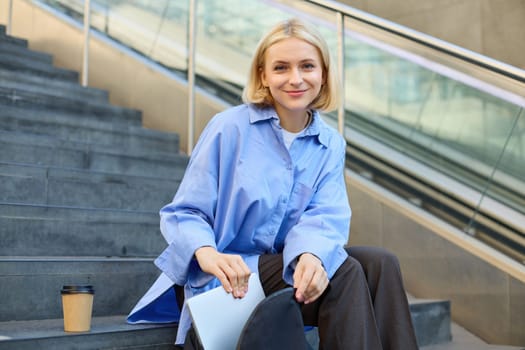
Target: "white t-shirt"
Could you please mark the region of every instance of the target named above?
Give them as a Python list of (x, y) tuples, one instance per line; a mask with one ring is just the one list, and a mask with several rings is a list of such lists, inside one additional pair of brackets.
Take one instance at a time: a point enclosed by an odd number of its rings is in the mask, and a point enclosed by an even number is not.
[(303, 132), (303, 130), (293, 133), (295, 132), (290, 132), (286, 130), (283, 128), (282, 130), (284, 142), (287, 149), (290, 149), (290, 147), (293, 142), (297, 136)]
[(308, 120), (307, 124), (304, 129), (298, 132), (290, 132), (283, 128), (282, 129), (283, 137), (285, 145), (289, 151), (291, 145), (295, 139), (296, 138), (311, 124), (312, 118), (312, 112), (308, 110)]

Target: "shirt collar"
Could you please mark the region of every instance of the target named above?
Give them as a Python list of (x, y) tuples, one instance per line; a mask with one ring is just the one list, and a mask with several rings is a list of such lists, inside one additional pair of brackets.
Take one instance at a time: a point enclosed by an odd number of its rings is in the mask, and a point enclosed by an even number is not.
[[(317, 110), (313, 110), (312, 121), (308, 128), (304, 131), (303, 136), (317, 136), (319, 142), (327, 147), (329, 142), (328, 139), (328, 134), (325, 129), (325, 126), (321, 119), (319, 112)], [(260, 121), (273, 119), (275, 120), (279, 120), (277, 113), (273, 107), (258, 107), (254, 105), (250, 105), (249, 113), (250, 123), (254, 124)]]

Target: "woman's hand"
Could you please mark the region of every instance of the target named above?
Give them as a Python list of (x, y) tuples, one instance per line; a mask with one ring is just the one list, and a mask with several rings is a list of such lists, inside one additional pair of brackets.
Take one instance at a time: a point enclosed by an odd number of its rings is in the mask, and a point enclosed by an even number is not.
[(248, 282), (251, 271), (240, 255), (227, 254), (219, 253), (215, 248), (208, 246), (199, 248), (195, 252), (195, 256), (202, 271), (213, 275), (218, 278), (226, 292), (233, 293), (233, 297), (240, 298), (244, 297), (248, 290)]
[(309, 253), (305, 253), (300, 256), (293, 276), (296, 300), (308, 304), (317, 300), (328, 286), (329, 281), (325, 270), (320, 259), (319, 259), (314, 255)]

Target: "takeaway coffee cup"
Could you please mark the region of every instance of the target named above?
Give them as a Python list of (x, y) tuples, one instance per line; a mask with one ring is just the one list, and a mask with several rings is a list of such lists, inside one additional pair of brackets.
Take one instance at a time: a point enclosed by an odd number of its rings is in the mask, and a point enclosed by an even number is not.
[(64, 285), (61, 290), (64, 322), (64, 332), (86, 332), (90, 330), (94, 292), (93, 286), (89, 285)]

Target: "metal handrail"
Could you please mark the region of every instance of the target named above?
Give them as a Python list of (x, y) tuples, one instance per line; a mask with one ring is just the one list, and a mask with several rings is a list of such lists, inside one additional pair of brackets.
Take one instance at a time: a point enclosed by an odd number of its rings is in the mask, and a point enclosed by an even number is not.
[(9, 0), (8, 7), (8, 15), (7, 22), (6, 33), (7, 35), (11, 35), (12, 29), (12, 14), (13, 4), (13, 0)]
[(90, 0), (84, 0), (84, 19), (83, 38), (84, 36), (83, 45), (83, 50), (82, 73), (82, 83), (81, 81), (82, 86), (86, 87), (88, 86), (89, 64), (89, 52), (90, 30), (90, 23), (91, 5)]
[(187, 73), (188, 85), (188, 122), (187, 145), (187, 152), (189, 156), (191, 154), (194, 146), (195, 111), (195, 56), (196, 42), (197, 0), (189, 0), (188, 27), (188, 69)]
[[(345, 49), (344, 20), (344, 16), (338, 11), (336, 17), (338, 32), (337, 31), (338, 40), (337, 57), (338, 65), (338, 69), (341, 77), (345, 77)], [(340, 83), (341, 95), (341, 99), (340, 104), (338, 110), (337, 118), (338, 122), (338, 131), (344, 136), (344, 129), (345, 109), (346, 111), (345, 102), (345, 92), (346, 88), (344, 82)]]
[(490, 58), (450, 43), (397, 24), (341, 3), (331, 0), (304, 0), (307, 2), (321, 7), (328, 10), (339, 12), (346, 16), (358, 21), (389, 32), (432, 48), (460, 59), (487, 69), (505, 76), (525, 83), (525, 70)]

